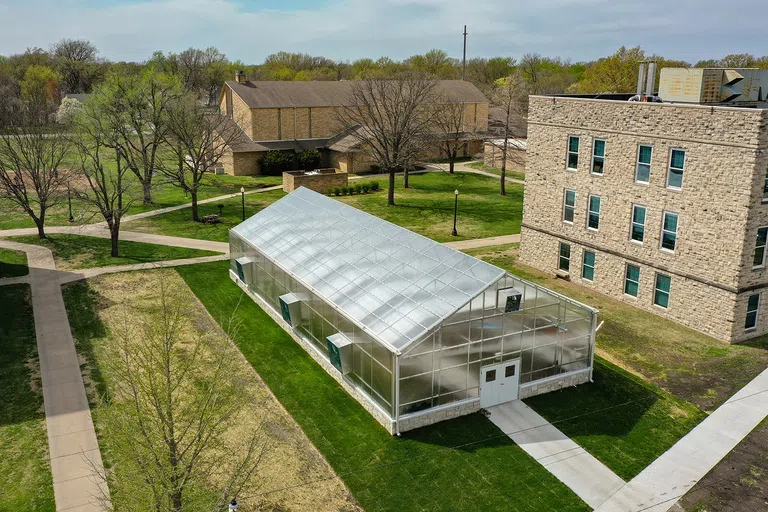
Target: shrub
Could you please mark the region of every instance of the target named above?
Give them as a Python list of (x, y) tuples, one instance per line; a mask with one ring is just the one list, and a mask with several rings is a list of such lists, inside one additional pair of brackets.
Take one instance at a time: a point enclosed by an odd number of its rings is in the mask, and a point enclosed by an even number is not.
[(372, 191), (378, 191), (380, 188), (379, 182), (375, 181), (370, 184), (371, 190)]
[(362, 185), (358, 183), (357, 185), (356, 183), (354, 187), (355, 193), (360, 194), (362, 193)]
[(347, 186), (342, 187), (342, 188), (344, 195), (352, 195), (353, 190), (352, 188), (348, 186)]
[(368, 183), (364, 183), (361, 185), (362, 191), (365, 194), (369, 193), (370, 189), (370, 185)]
[(330, 188), (326, 190), (325, 194), (330, 196), (334, 194), (334, 188)]
[(300, 168), (309, 171), (317, 169), (320, 165), (322, 160), (322, 155), (319, 151), (315, 150), (305, 150), (298, 153), (297, 158)]
[(333, 192), (335, 196), (340, 196), (342, 193), (342, 189), (340, 187), (336, 187)]
[(291, 154), (278, 151), (269, 151), (264, 156), (261, 162), (264, 173), (270, 175), (277, 175), (283, 172), (291, 170), (293, 163), (293, 158)]

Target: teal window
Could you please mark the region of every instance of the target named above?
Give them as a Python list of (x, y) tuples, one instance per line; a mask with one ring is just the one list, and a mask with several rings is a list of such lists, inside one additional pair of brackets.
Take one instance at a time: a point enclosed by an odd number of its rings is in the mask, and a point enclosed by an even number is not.
[(745, 322), (745, 330), (755, 329), (757, 326), (758, 315), (760, 300), (760, 294), (754, 294), (749, 296), (748, 300), (746, 317)]
[(768, 238), (768, 227), (760, 227), (757, 232), (757, 236), (755, 250), (753, 260), (753, 268), (763, 267), (765, 263), (766, 251), (766, 245)]
[(601, 200), (600, 196), (591, 195), (589, 196), (588, 211), (588, 217), (587, 228), (594, 230), (599, 230)]
[(640, 145), (638, 151), (638, 159), (636, 169), (635, 181), (639, 183), (649, 183), (650, 177), (653, 147), (649, 145)]
[(631, 233), (631, 240), (642, 243), (644, 240), (644, 234), (646, 214), (646, 207), (639, 205), (633, 205), (632, 208)]
[(664, 308), (668, 308), (669, 303), (671, 280), (669, 276), (661, 274), (656, 274), (654, 297), (654, 304)]
[(598, 139), (594, 139), (593, 147), (592, 166), (592, 173), (595, 174), (602, 175), (604, 171), (605, 150), (606, 144), (605, 140)]
[(768, 168), (767, 166), (764, 180), (763, 197), (763, 202), (768, 201)]
[(558, 269), (564, 271), (569, 272), (570, 268), (570, 255), (571, 249), (570, 244), (565, 243), (561, 242), (559, 245), (559, 256)]
[(626, 268), (625, 274), (624, 293), (637, 298), (639, 290), (640, 268), (637, 266), (628, 264)]
[(593, 281), (594, 279), (595, 253), (590, 251), (583, 251), (582, 274), (582, 278), (586, 280)]
[(664, 212), (662, 230), (661, 248), (670, 251), (674, 251), (676, 247), (676, 240), (678, 229), (678, 220), (679, 216), (677, 213), (669, 212)]
[(670, 162), (667, 178), (667, 188), (679, 189), (682, 188), (686, 155), (684, 150), (680, 149), (671, 149)]
[(578, 169), (580, 137), (576, 136), (569, 136), (568, 139), (567, 165), (567, 169), (574, 170)]
[(564, 193), (563, 220), (564, 222), (572, 224), (574, 220), (575, 206), (576, 196), (576, 192), (573, 190), (566, 189)]

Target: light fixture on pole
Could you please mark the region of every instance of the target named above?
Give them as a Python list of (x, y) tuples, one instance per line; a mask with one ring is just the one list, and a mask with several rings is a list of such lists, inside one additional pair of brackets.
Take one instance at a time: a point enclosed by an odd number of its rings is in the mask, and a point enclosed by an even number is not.
[(241, 192), (242, 206), (242, 220), (245, 221), (245, 199), (244, 197), (245, 191), (244, 187), (241, 187), (240, 192)]
[(457, 229), (457, 216), (458, 198), (459, 192), (457, 188), (455, 191), (455, 201), (454, 214), (454, 218), (452, 236), (458, 236)]
[(73, 224), (74, 220), (72, 209), (71, 194), (70, 184), (70, 180), (68, 179), (67, 179), (67, 190), (68, 200), (69, 216), (68, 221)]

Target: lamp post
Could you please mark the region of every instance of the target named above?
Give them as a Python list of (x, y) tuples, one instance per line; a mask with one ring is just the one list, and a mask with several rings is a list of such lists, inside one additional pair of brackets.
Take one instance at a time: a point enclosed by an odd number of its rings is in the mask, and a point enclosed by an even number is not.
[(235, 512), (238, 510), (239, 506), (239, 505), (234, 497), (229, 504), (228, 506), (228, 510), (231, 512)]
[(245, 199), (244, 197), (245, 191), (244, 187), (241, 187), (240, 192), (241, 192), (242, 206), (242, 221), (245, 221)]
[(70, 223), (74, 223), (74, 219), (72, 209), (71, 196), (70, 181), (71, 180), (67, 179), (67, 190), (68, 200), (69, 216), (68, 220)]
[(457, 229), (457, 216), (458, 198), (459, 192), (457, 188), (455, 191), (455, 201), (454, 214), (454, 218), (452, 236), (458, 236)]

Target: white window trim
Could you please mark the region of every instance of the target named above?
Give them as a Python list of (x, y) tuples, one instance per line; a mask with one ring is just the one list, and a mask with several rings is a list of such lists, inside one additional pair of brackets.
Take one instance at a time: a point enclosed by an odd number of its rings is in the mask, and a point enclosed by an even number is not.
[[(659, 250), (666, 253), (670, 254), (674, 254), (676, 250), (678, 245), (678, 241), (680, 218), (680, 214), (677, 212), (664, 210), (662, 214), (659, 243)], [(667, 214), (672, 214), (677, 215), (676, 231), (674, 232), (675, 238), (675, 249), (671, 250), (663, 247), (663, 238), (665, 232), (674, 233), (670, 231), (665, 231), (664, 226), (664, 222)]]
[[(590, 282), (594, 282), (594, 275), (596, 263), (596, 253), (593, 251), (588, 251), (584, 250), (582, 253), (582, 261), (581, 276), (580, 276), (582, 280)], [(585, 257), (587, 253), (592, 253), (595, 257), (595, 262), (591, 265), (586, 265), (585, 261)], [(593, 279), (589, 279), (584, 277), (584, 266), (591, 268), (593, 273)]]
[(763, 196), (760, 202), (764, 204), (768, 203), (768, 197), (764, 197), (766, 185), (767, 187), (768, 185), (768, 167), (766, 167), (766, 170), (763, 185)]
[[(644, 205), (636, 204), (632, 204), (630, 222), (629, 238), (630, 242), (637, 244), (642, 246), (644, 244), (645, 234), (645, 230), (647, 222), (647, 207)], [(632, 238), (633, 229), (635, 224), (634, 218), (635, 214), (635, 210), (638, 206), (645, 210), (645, 220), (642, 225), (643, 229), (643, 240), (639, 241)]]
[[(766, 252), (768, 252), (768, 235), (767, 238), (767, 242), (765, 246), (763, 246), (764, 250), (763, 251), (762, 262), (758, 265), (753, 264), (752, 268), (753, 270), (765, 268), (766, 256)], [(759, 246), (757, 244), (757, 235), (760, 229), (768, 228), (768, 226), (759, 226), (756, 232), (755, 245), (755, 249), (752, 254), (753, 254), (753, 262), (754, 260), (754, 252), (756, 252)]]
[[(559, 242), (558, 246), (558, 250), (557, 257), (558, 257), (557, 266), (558, 271), (563, 272), (570, 274), (571, 264), (571, 252), (572, 248), (571, 244), (563, 242)], [(561, 254), (561, 249), (562, 245), (567, 245), (569, 248), (569, 256), (566, 258), (568, 262), (568, 270), (560, 269), (560, 262), (561, 258), (565, 258)]]
[[(587, 211), (586, 226), (587, 230), (594, 232), (599, 232), (599, 227), (601, 220), (602, 204), (602, 200), (601, 196), (593, 194), (589, 194), (587, 204)], [(591, 211), (591, 198), (596, 196), (599, 200), (599, 207), (600, 209), (596, 212), (598, 217), (598, 228), (593, 228), (589, 226), (590, 215)]]
[[(658, 272), (656, 272), (654, 276), (654, 289), (653, 291), (652, 302), (654, 306), (664, 310), (668, 310), (668, 306), (664, 306), (656, 304), (655, 300), (656, 292), (659, 291), (667, 294), (667, 299), (668, 297), (667, 303), (671, 302), (671, 278), (669, 275)], [(657, 286), (658, 276), (661, 275), (669, 278), (670, 285), (669, 286), (669, 291), (660, 290)]]
[(568, 135), (567, 139), (566, 154), (566, 171), (577, 171), (578, 168), (569, 167), (569, 157), (572, 152), (570, 149), (570, 142), (571, 138), (575, 138), (579, 140), (579, 147), (576, 153), (577, 159), (577, 167), (579, 162), (578, 162), (581, 149), (581, 140), (580, 142), (581, 137), (576, 135)]
[[(650, 185), (650, 181), (652, 166), (654, 146), (650, 144), (639, 143), (637, 147), (636, 164), (635, 172), (634, 181), (637, 184), (646, 186)], [(640, 151), (641, 147), (651, 147), (651, 161), (648, 165), (649, 165), (649, 174), (648, 181), (642, 181), (638, 180), (638, 172), (640, 163)]]
[[(562, 219), (563, 223), (571, 225), (575, 222), (566, 220), (565, 215), (566, 207), (574, 209), (573, 210), (575, 220), (576, 202), (576, 191), (573, 189), (568, 189), (564, 189), (562, 213)], [(566, 201), (568, 191), (569, 192), (573, 192), (574, 196), (574, 202), (573, 206), (567, 206)]]
[[(667, 171), (666, 184), (666, 189), (674, 191), (681, 191), (684, 183), (685, 169), (687, 161), (687, 152), (684, 148), (674, 147), (669, 150)], [(683, 176), (681, 182), (680, 187), (676, 187), (669, 184), (670, 180), (672, 165), (672, 157), (673, 151), (682, 151), (684, 154), (683, 166), (680, 170), (682, 171)]]
[[(604, 176), (605, 163), (607, 150), (607, 143), (606, 139), (602, 139), (593, 137), (592, 144), (592, 155), (590, 165), (590, 174), (594, 176)], [(603, 173), (594, 173), (594, 166), (595, 158), (602, 158), (603, 160)], [(596, 145), (596, 141), (602, 141), (604, 144), (604, 156), (600, 157), (595, 154)]]
[[(750, 327), (745, 327), (745, 332), (749, 332), (757, 330), (758, 325), (759, 321), (759, 316), (760, 306), (762, 301), (761, 293), (753, 294), (758, 296), (758, 301), (756, 309), (754, 310), (755, 314), (755, 322), (754, 326)], [(750, 312), (749, 307), (749, 303), (747, 300), (747, 308), (745, 318), (746, 322), (746, 317)]]
[[(635, 299), (639, 299), (640, 285), (640, 275), (642, 274), (642, 270), (638, 265), (634, 265), (627, 263), (625, 266), (624, 274), (622, 283), (622, 287), (623, 295), (630, 298)], [(631, 281), (627, 276), (627, 271), (629, 266), (637, 267), (639, 272), (637, 281)], [(626, 293), (626, 285), (627, 281), (629, 281), (637, 284), (638, 290), (638, 294), (637, 296)]]

